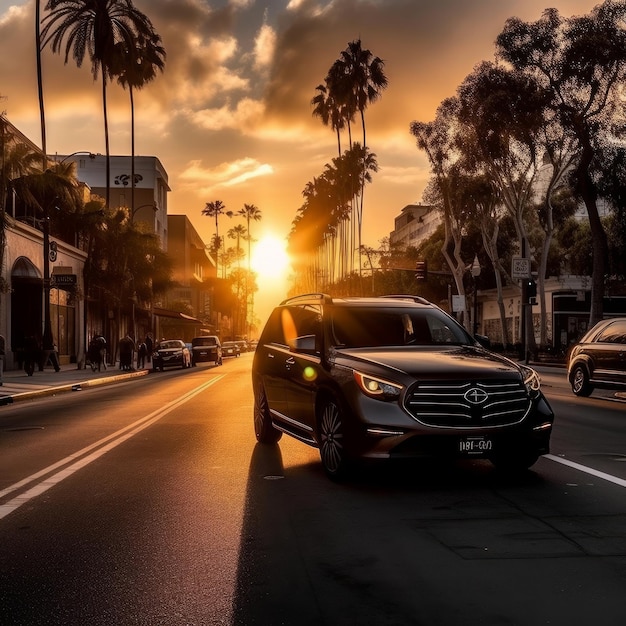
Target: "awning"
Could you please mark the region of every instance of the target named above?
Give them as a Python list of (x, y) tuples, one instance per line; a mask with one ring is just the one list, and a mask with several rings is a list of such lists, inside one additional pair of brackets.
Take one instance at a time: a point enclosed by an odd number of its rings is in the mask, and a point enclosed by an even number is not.
[(186, 322), (196, 324), (201, 324), (202, 322), (196, 318), (190, 316), (183, 313), (166, 309), (154, 307), (153, 310), (153, 314), (159, 317), (165, 317), (170, 319), (174, 319), (178, 320), (182, 322)]

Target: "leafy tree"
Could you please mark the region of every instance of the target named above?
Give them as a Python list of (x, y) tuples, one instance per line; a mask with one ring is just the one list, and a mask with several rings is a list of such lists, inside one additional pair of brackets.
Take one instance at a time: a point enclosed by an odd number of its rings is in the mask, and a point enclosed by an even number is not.
[(626, 2), (607, 0), (585, 15), (566, 19), (561, 17), (556, 9), (547, 9), (539, 20), (533, 23), (524, 22), (518, 18), (509, 19), (497, 40), (497, 54), (514, 67), (530, 76), (550, 94), (551, 99), (549, 105), (562, 126), (576, 141), (577, 158), (573, 171), (574, 189), (586, 206), (592, 235), (593, 255), (591, 324), (602, 319), (608, 244), (606, 235), (598, 209), (598, 186), (593, 174), (594, 163), (611, 142), (612, 124), (620, 110), (615, 105), (619, 99), (626, 74), (626, 32), (623, 27), (626, 10)]
[[(462, 254), (462, 243), (464, 224), (460, 209), (456, 206), (454, 188), (463, 172), (463, 166), (460, 153), (457, 147), (458, 133), (458, 117), (459, 101), (455, 98), (447, 98), (439, 107), (434, 121), (428, 123), (413, 121), (409, 129), (416, 138), (418, 147), (425, 152), (431, 166), (432, 178), (424, 194), (425, 201), (437, 207), (442, 211), (445, 237), (442, 243), (441, 250), (451, 272), (459, 295), (465, 296), (464, 276), (467, 266)], [(465, 325), (469, 329), (469, 312), (466, 307), (464, 318)]]

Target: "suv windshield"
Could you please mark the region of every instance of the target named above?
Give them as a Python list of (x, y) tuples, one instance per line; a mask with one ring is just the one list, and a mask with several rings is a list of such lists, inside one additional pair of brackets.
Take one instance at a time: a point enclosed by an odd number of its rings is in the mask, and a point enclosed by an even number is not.
[(335, 345), (349, 348), (418, 345), (470, 345), (474, 343), (464, 329), (440, 311), (431, 309), (388, 308), (352, 307), (333, 307), (330, 319), (332, 340)]

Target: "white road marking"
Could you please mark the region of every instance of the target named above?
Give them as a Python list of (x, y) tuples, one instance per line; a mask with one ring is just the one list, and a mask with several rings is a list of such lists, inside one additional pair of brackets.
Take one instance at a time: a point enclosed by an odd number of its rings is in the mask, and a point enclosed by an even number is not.
[[(221, 374), (197, 388), (133, 423), (65, 458), (14, 484), (0, 491), (0, 499), (43, 477), (48, 476), (23, 493), (0, 506), (0, 520), (21, 506), (44, 492), (130, 438), (157, 421), (179, 406), (185, 403), (225, 376)], [(64, 468), (55, 474), (47, 476), (60, 468)]]
[(567, 466), (588, 474), (602, 479), (622, 487), (626, 487), (626, 480), (619, 478), (603, 472), (599, 471), (569, 460), (549, 454), (542, 457)]

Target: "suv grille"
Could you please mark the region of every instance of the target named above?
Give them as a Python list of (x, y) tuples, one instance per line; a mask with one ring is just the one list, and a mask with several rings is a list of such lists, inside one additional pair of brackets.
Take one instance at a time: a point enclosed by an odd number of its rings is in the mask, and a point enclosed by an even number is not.
[(463, 428), (503, 426), (518, 423), (523, 420), (530, 408), (531, 402), (521, 381), (509, 380), (490, 380), (486, 382), (432, 381), (423, 382), (413, 388), (405, 400), (405, 408), (415, 419), (424, 424), (438, 427)]

